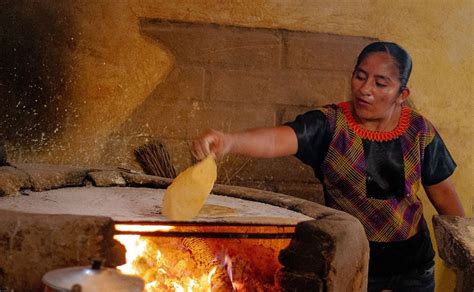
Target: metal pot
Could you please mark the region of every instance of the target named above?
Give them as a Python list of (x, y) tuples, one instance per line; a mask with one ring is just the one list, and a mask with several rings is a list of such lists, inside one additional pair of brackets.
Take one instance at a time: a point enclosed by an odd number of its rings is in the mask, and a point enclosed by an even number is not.
[(103, 262), (94, 260), (91, 267), (75, 267), (60, 269), (48, 272), (43, 276), (42, 280), (45, 285), (45, 292), (54, 291), (90, 292), (101, 291), (135, 291), (139, 292), (143, 291), (145, 285), (143, 279), (133, 276), (122, 274), (118, 269), (106, 268), (101, 267), (102, 263)]

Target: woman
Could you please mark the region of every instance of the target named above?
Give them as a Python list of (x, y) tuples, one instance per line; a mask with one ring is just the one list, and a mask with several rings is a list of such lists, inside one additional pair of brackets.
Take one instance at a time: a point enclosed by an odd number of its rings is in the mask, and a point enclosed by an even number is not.
[(351, 101), (323, 107), (297, 117), (295, 121), (279, 127), (254, 129), (232, 134), (210, 130), (193, 142), (193, 149), (196, 156), (201, 159), (211, 153), (219, 156), (229, 153), (258, 157), (277, 157), (294, 155), (314, 169), (315, 174), (324, 186), (326, 205), (350, 213), (359, 219), (364, 226), (370, 245), (369, 280), (369, 291), (388, 289), (396, 291), (434, 291), (434, 253), (425, 219), (422, 213), (422, 204), (416, 193), (422, 184), (431, 202), (440, 214), (465, 216), (456, 192), (449, 178), (456, 166), (442, 140), (431, 123), (418, 113), (404, 105), (410, 93), (407, 84), (411, 71), (411, 59), (407, 52), (395, 43), (377, 42), (366, 46), (359, 55), (351, 80)]

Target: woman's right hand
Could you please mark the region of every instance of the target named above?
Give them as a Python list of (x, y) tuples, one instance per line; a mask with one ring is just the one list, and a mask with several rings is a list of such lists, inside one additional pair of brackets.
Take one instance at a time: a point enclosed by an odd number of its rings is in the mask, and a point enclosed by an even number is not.
[(229, 134), (211, 129), (209, 129), (192, 141), (192, 153), (197, 159), (201, 160), (210, 155), (218, 156), (222, 156), (226, 154), (231, 150), (232, 144), (232, 139), (230, 134)]

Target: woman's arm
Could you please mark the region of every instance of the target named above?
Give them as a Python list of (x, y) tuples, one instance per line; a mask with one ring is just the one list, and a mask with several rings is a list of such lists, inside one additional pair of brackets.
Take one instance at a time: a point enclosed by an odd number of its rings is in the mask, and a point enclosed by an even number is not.
[(198, 159), (202, 159), (212, 153), (219, 156), (230, 153), (253, 157), (270, 158), (293, 155), (297, 152), (298, 144), (296, 135), (293, 129), (287, 126), (281, 126), (270, 128), (257, 128), (235, 133), (226, 133), (213, 130), (209, 130), (193, 141), (193, 152)]
[(437, 211), (441, 215), (455, 215), (464, 217), (465, 215), (464, 210), (462, 206), (457, 193), (452, 183), (449, 178), (441, 182), (434, 185), (426, 186), (424, 185), (425, 192)]

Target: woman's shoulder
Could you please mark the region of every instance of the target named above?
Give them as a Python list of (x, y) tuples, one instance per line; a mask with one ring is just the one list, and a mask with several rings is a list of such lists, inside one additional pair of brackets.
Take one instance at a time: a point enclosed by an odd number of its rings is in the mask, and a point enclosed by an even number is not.
[(320, 129), (331, 132), (334, 128), (336, 117), (337, 106), (333, 104), (327, 104), (329, 105), (318, 106), (310, 110), (296, 116), (294, 120), (290, 122), (286, 122), (285, 125), (289, 126), (295, 129), (305, 130), (312, 129), (316, 132)]
[(327, 104), (316, 109), (316, 111), (320, 112), (325, 118), (328, 124), (330, 131), (332, 132), (334, 131), (338, 113), (340, 110), (337, 104)]
[(336, 117), (336, 114), (338, 110), (338, 108), (336, 104), (325, 104), (327, 105), (318, 106), (311, 110), (305, 112), (297, 117), (298, 118), (302, 117), (308, 120), (317, 119), (322, 119), (328, 121), (330, 121)]
[(419, 131), (430, 133), (433, 132), (433, 134), (436, 130), (432, 122), (416, 109), (410, 107), (410, 127), (414, 128)]

